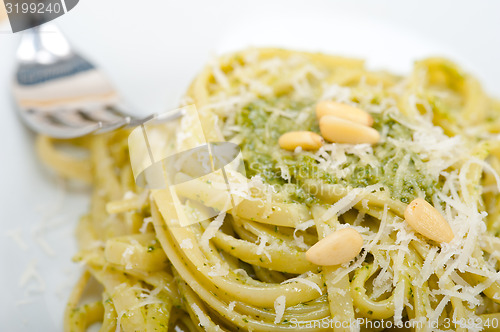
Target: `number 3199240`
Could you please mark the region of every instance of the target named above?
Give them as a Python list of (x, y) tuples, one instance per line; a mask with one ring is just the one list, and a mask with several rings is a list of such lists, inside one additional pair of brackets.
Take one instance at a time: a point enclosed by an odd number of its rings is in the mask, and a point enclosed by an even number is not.
[(6, 10), (8, 14), (15, 13), (30, 13), (34, 14), (53, 13), (57, 14), (58, 13), (62, 13), (63, 9), (60, 3), (19, 3), (14, 4), (6, 2), (5, 4)]

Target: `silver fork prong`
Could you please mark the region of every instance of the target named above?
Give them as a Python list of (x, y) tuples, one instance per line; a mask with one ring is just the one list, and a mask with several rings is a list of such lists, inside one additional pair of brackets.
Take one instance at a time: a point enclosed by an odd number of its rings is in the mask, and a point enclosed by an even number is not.
[(123, 105), (112, 85), (103, 73), (90, 62), (75, 52), (62, 34), (55, 25), (49, 23), (23, 33), (17, 55), (19, 64), (13, 84), (13, 93), (20, 110), (21, 118), (35, 131), (57, 138), (71, 138), (89, 134), (106, 132), (126, 126), (136, 126), (152, 120), (163, 122), (179, 117), (179, 114), (157, 116), (153, 115), (142, 118), (135, 118), (126, 113), (127, 107)]
[(100, 122), (101, 126), (96, 132), (97, 134), (99, 133), (103, 133), (112, 131), (126, 126), (129, 125), (130, 121), (130, 117), (126, 117), (121, 120), (122, 121), (110, 123), (101, 123)]
[(156, 115), (157, 114), (153, 114), (143, 118), (131, 118), (131, 122), (129, 124), (130, 128), (131, 127), (139, 126), (152, 120), (155, 119)]
[(84, 109), (78, 111), (81, 117), (85, 118), (89, 121), (98, 122), (103, 122), (108, 123), (121, 121), (126, 115), (119, 115), (115, 113), (100, 105), (99, 107), (95, 107)]
[(87, 126), (81, 127), (69, 127), (65, 125), (59, 125), (49, 122), (36, 122), (38, 123), (33, 123), (29, 126), (36, 131), (42, 133), (51, 132), (51, 137), (63, 139), (69, 139), (84, 136), (95, 132), (99, 129), (99, 125), (96, 123)]
[(76, 128), (80, 127), (84, 127), (95, 124), (95, 123), (100, 121), (93, 121), (83, 116), (78, 110), (74, 111), (68, 111), (65, 109), (60, 110), (52, 112), (47, 114), (46, 117), (50, 119), (55, 122), (57, 122), (62, 125), (66, 125), (66, 126)]

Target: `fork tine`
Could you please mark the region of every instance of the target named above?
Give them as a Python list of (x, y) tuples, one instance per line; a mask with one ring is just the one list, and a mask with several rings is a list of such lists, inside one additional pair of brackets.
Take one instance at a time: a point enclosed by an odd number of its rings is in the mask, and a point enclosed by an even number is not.
[(122, 120), (118, 122), (106, 123), (100, 123), (100, 129), (96, 130), (95, 134), (98, 134), (112, 131), (126, 126), (129, 125), (130, 121), (131, 121), (130, 117), (126, 117), (121, 119)]
[[(66, 125), (59, 125), (55, 123), (47, 121), (48, 122), (35, 121), (30, 123), (30, 127), (36, 131), (43, 134), (62, 139), (69, 139), (84, 136), (94, 132), (100, 128), (98, 123), (82, 127), (69, 127)], [(28, 119), (25, 120), (29, 121)]]
[(110, 111), (107, 108), (100, 106), (101, 107), (83, 108), (77, 111), (81, 117), (88, 120), (88, 121), (97, 122), (109, 123), (116, 122), (120, 122), (127, 115), (118, 115)]
[(156, 118), (156, 114), (152, 114), (148, 116), (143, 118), (132, 118), (130, 123), (129, 124), (130, 127), (133, 127), (141, 125)]
[(100, 122), (101, 121), (93, 121), (81, 115), (81, 113), (77, 111), (75, 112), (69, 112), (65, 109), (53, 112), (52, 112), (45, 115), (49, 120), (53, 122), (61, 125), (65, 125), (69, 127), (73, 127), (73, 128), (90, 126)]

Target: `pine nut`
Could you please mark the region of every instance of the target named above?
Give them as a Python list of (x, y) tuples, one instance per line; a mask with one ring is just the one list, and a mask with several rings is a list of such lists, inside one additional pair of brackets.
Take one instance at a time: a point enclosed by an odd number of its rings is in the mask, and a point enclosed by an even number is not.
[(377, 143), (380, 139), (380, 134), (374, 129), (370, 127), (334, 116), (330, 115), (324, 115), (319, 121), (320, 130), (322, 135), (327, 141), (335, 143), (358, 144), (366, 143), (373, 144)]
[(373, 126), (373, 119), (371, 115), (365, 111), (356, 107), (347, 104), (330, 101), (324, 100), (326, 101), (320, 101), (316, 106), (316, 114), (318, 119), (320, 119), (326, 115), (331, 115), (358, 123), (367, 126)]
[(343, 264), (348, 262), (355, 258), (361, 251), (363, 243), (363, 238), (354, 228), (346, 228), (344, 229), (338, 230), (330, 234), (313, 245), (306, 253), (306, 259), (314, 264), (326, 266)]
[(408, 205), (404, 212), (404, 216), (407, 223), (417, 232), (426, 237), (440, 243), (445, 242), (449, 242), (455, 237), (450, 226), (443, 216), (433, 206), (423, 199), (417, 198)]
[(280, 138), (278, 142), (280, 147), (287, 150), (293, 151), (300, 146), (304, 150), (317, 150), (322, 146), (324, 142), (323, 138), (319, 135), (313, 132), (307, 131), (294, 131), (283, 134)]

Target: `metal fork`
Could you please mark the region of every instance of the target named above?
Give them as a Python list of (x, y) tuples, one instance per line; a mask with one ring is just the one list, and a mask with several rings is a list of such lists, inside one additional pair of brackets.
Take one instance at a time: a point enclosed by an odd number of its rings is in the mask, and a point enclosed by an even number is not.
[[(55, 25), (48, 23), (23, 33), (17, 52), (18, 65), (13, 84), (13, 94), (19, 109), (21, 117), (27, 125), (37, 132), (56, 138), (73, 138), (82, 136), (92, 133), (102, 133), (123, 127), (140, 125), (156, 118), (155, 114), (142, 118), (136, 118), (128, 114), (125, 110), (129, 109), (123, 102), (105, 75), (90, 62), (74, 51), (64, 36)], [(173, 114), (167, 117), (162, 116), (163, 121), (181, 116), (181, 114)]]

